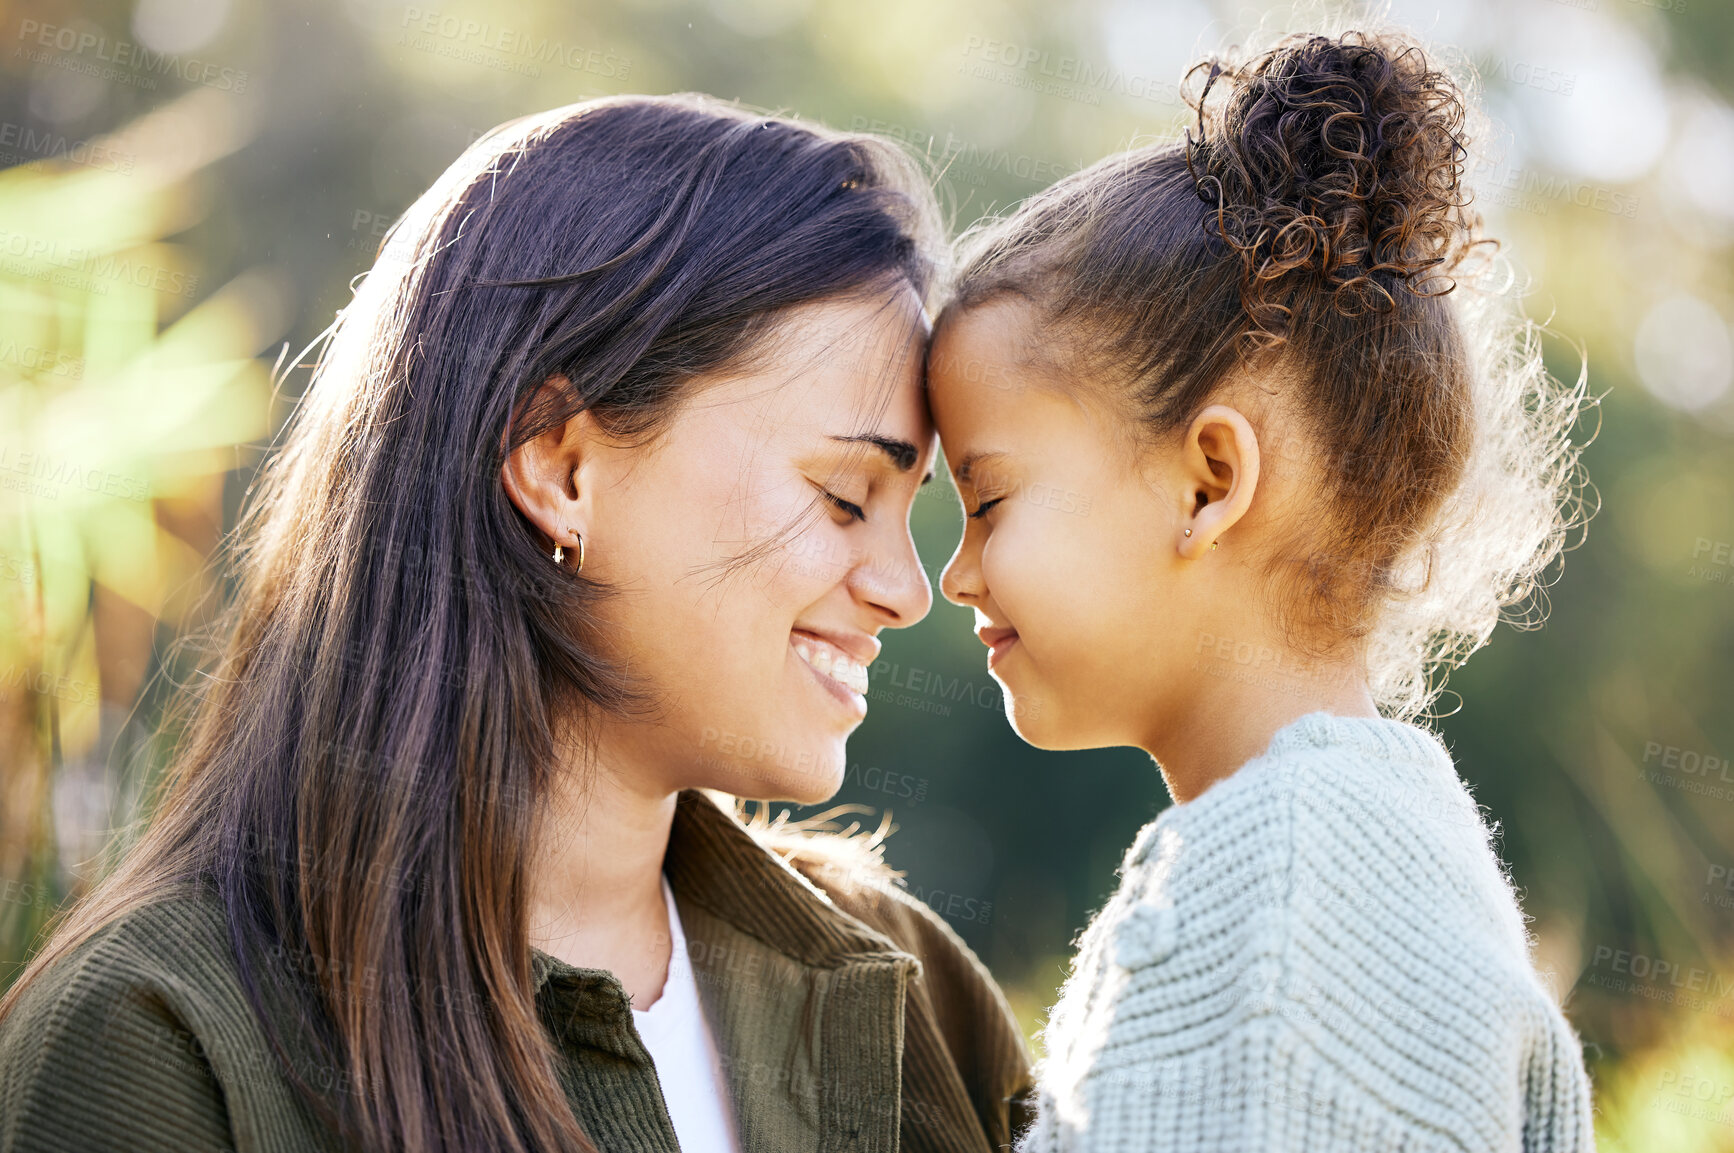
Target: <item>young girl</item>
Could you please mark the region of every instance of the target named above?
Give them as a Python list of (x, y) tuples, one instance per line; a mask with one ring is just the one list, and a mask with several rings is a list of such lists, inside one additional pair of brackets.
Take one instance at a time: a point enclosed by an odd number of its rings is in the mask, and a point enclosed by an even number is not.
[(1533, 346), (1475, 284), (1480, 238), (1459, 182), (1465, 159), (1464, 98), (1415, 46), (1392, 36), (1295, 37), (1242, 64), (1209, 63), (1186, 141), (1117, 155), (1069, 178), (969, 238), (930, 355), (930, 402), (969, 519), (941, 586), (949, 600), (971, 607), (1018, 733), (1040, 748), (1139, 747), (1154, 756), (1176, 803), (1140, 833), (1125, 856), (1120, 888), (1092, 923), (1046, 1031), (1039, 1118), (1020, 1145), (1025, 1150), (1571, 1150), (1592, 1148), (1591, 1101), (1579, 1043), (1532, 962), (1523, 916), (1478, 812), (1436, 735), (1410, 723), (1438, 689), (1428, 673), (1471, 652), (1560, 550), (1577, 457), (1567, 436), (1584, 398), (1549, 379)]

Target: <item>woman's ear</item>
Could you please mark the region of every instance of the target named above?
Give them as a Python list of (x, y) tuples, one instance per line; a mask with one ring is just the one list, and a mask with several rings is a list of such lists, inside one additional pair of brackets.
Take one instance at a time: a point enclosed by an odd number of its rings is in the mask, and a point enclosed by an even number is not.
[(1250, 506), (1259, 481), (1260, 447), (1252, 425), (1240, 411), (1227, 405), (1213, 404), (1201, 411), (1188, 426), (1181, 449), (1181, 469), (1187, 506), (1181, 511), (1179, 555), (1196, 559), (1220, 544), (1225, 533), (1240, 521)]
[[(509, 451), (501, 467), (501, 480), (509, 500), (549, 539), (548, 553), (556, 543), (571, 549), (580, 535), (587, 536), (592, 485), (581, 483), (587, 464), (593, 466), (602, 437), (594, 417), (587, 409)], [(562, 378), (552, 377), (541, 386), (542, 391), (570, 388)], [(533, 411), (546, 401), (540, 394), (534, 402), (521, 406), (519, 411)]]

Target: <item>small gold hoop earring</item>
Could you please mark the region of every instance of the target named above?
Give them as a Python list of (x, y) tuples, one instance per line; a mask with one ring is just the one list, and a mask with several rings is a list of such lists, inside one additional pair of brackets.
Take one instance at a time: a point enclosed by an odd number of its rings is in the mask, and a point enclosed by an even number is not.
[[(578, 547), (578, 563), (575, 571), (582, 572), (584, 565), (585, 550), (582, 536), (574, 532)], [(552, 554), (552, 559), (556, 565), (563, 565), (565, 554), (564, 547), (557, 542)]]

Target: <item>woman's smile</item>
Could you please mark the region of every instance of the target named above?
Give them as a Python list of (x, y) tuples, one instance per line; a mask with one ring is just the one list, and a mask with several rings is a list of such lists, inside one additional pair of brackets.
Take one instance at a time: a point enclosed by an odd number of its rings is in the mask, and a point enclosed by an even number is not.
[[(798, 629), (791, 632), (790, 646), (798, 658), (811, 672), (817, 683), (839, 702), (858, 720), (865, 717), (867, 710), (866, 694), (869, 686), (867, 663), (872, 659), (860, 660), (835, 640), (822, 637), (810, 631)], [(874, 638), (863, 636), (851, 647), (864, 656), (868, 646), (877, 651), (878, 643)]]

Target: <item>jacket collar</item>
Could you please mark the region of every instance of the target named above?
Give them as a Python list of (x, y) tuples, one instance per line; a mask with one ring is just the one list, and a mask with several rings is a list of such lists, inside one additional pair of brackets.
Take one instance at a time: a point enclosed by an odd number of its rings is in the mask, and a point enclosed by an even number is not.
[[(919, 963), (884, 936), (837, 907), (829, 897), (775, 852), (765, 846), (706, 792), (690, 788), (679, 793), (663, 868), (678, 898), (696, 903), (775, 950), (807, 966), (833, 970), (858, 961), (905, 960), (913, 967)], [(552, 974), (561, 973), (569, 978), (602, 976), (601, 971), (577, 968), (536, 948), (531, 950), (532, 985), (538, 993)]]

